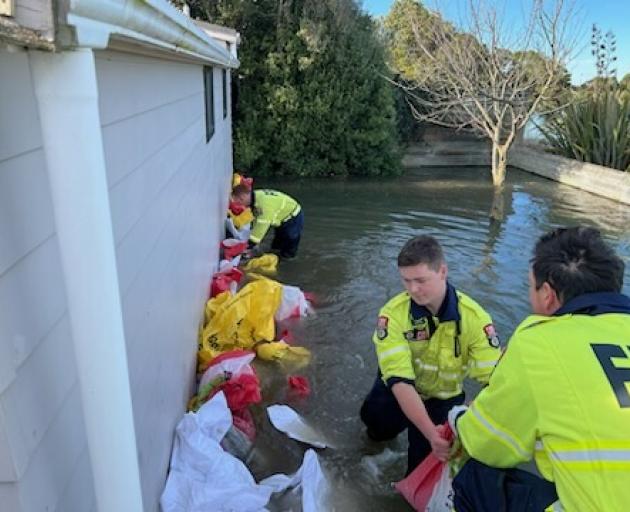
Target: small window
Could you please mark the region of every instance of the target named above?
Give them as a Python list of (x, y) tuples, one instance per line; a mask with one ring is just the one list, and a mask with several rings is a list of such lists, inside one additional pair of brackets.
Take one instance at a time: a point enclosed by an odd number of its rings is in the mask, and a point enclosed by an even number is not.
[(213, 81), (213, 67), (204, 67), (203, 70), (204, 81), (205, 101), (206, 132), (206, 142), (209, 142), (213, 135), (215, 127), (214, 114), (214, 104)]
[(223, 118), (225, 119), (227, 116), (228, 111), (227, 92), (227, 72), (224, 68), (222, 71), (222, 79), (223, 101)]

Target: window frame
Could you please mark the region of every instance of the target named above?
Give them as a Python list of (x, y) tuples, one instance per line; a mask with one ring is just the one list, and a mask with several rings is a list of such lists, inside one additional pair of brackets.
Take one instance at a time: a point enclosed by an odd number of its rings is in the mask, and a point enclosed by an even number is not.
[(210, 66), (204, 66), (203, 69), (204, 91), (205, 112), (206, 130), (206, 144), (210, 141), (215, 131), (214, 99), (214, 68)]

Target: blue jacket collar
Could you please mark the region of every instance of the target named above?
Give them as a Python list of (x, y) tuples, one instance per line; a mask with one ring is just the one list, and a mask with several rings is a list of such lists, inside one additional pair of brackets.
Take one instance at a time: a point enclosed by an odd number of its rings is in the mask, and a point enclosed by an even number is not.
[(566, 314), (583, 314), (592, 316), (607, 313), (625, 313), (630, 314), (630, 298), (620, 293), (610, 292), (599, 292), (583, 294), (572, 299), (558, 309), (552, 316), (560, 316)]
[[(461, 319), (458, 307), (458, 299), (455, 287), (447, 282), (447, 289), (445, 297), (436, 316), (440, 322), (453, 321), (458, 321)], [(413, 299), (410, 299), (410, 309), (412, 318), (417, 319), (424, 317), (434, 316), (425, 306), (418, 305)]]

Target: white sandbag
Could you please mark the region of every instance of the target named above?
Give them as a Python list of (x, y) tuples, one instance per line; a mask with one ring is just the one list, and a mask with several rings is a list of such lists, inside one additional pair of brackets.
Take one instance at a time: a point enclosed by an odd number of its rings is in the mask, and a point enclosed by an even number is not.
[(177, 426), (169, 476), (160, 502), (163, 512), (204, 512), (208, 510), (219, 512), (258, 512), (264, 509), (272, 492), (271, 488), (258, 486), (247, 467), (239, 460), (225, 451), (219, 444), (233, 423), (223, 392), (219, 392), (196, 413), (187, 413)]
[(160, 502), (162, 512), (265, 512), (272, 493), (283, 492), (292, 487), (301, 490), (303, 512), (314, 512), (328, 509), (325, 503), (328, 493), (328, 485), (315, 454), (312, 450), (306, 452), (303, 464), (293, 476), (274, 475), (257, 484), (246, 466), (239, 460), (222, 449), (220, 443), (233, 422), (223, 392), (219, 392), (196, 413), (187, 413), (177, 426), (170, 471)]
[(224, 259), (220, 260), (219, 265), (217, 272), (222, 273), (226, 273), (235, 268), (237, 268), (240, 262), (242, 255), (239, 255), (234, 258), (230, 260)]
[(289, 318), (305, 317), (309, 311), (309, 304), (300, 288), (288, 285), (283, 285), (281, 302), (275, 314), (275, 321), (282, 321)]
[(251, 230), (251, 223), (245, 224), (238, 230), (234, 225), (233, 221), (230, 217), (226, 217), (226, 230), (231, 234), (233, 238), (243, 241), (248, 240)]
[(207, 384), (218, 377), (225, 375), (237, 376), (243, 373), (250, 374), (255, 374), (250, 365), (257, 353), (251, 351), (247, 351), (237, 352), (235, 351), (228, 354), (221, 355), (214, 359), (204, 373), (199, 383), (198, 389), (202, 388)]
[(305, 452), (303, 462), (301, 466), (295, 474), (290, 477), (282, 474), (273, 475), (261, 481), (259, 485), (271, 487), (274, 493), (281, 492), (289, 488), (294, 488), (292, 492), (299, 492), (301, 489), (302, 507), (302, 512), (318, 512), (329, 510), (328, 502), (330, 489), (327, 481), (319, 463), (318, 457), (314, 450), (310, 449)]
[(325, 448), (331, 445), (322, 438), (324, 437), (310, 426), (290, 407), (286, 405), (272, 405), (267, 408), (267, 412), (270, 420), (274, 427), (286, 434), (291, 438), (301, 442), (309, 444), (317, 448)]

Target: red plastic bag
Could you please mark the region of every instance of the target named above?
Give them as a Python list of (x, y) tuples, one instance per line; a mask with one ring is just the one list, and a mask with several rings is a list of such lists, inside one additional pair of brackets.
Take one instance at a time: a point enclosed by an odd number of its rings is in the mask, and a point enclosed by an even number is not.
[[(395, 484), (396, 490), (402, 494), (415, 511), (440, 512), (450, 512), (453, 508), (453, 494), (449, 463), (441, 461), (431, 453), (404, 479)], [(443, 427), (443, 437), (448, 440), (453, 440), (453, 432), (446, 423)]]
[(261, 401), (260, 383), (255, 371), (250, 364), (255, 357), (254, 351), (233, 350), (214, 357), (202, 376), (199, 383), (199, 389), (211, 386), (209, 394), (203, 398), (203, 403), (213, 397), (219, 391), (223, 389), (229, 410), (234, 411), (242, 409), (253, 403), (257, 403)]
[(210, 296), (213, 297), (225, 291), (230, 290), (234, 293), (236, 292), (236, 287), (243, 277), (243, 272), (236, 268), (233, 268), (228, 271), (216, 273), (213, 275), (211, 287), (211, 292)]
[(248, 243), (247, 241), (242, 241), (235, 239), (226, 239), (221, 242), (221, 248), (223, 249), (224, 257), (229, 260), (241, 254), (247, 249)]
[(308, 379), (304, 376), (298, 375), (288, 376), (289, 395), (300, 398), (307, 398), (310, 394), (310, 387)]
[(242, 213), (247, 207), (243, 205), (240, 203), (234, 201), (230, 201), (229, 204), (229, 209), (233, 214), (238, 215)]
[(216, 390), (222, 389), (225, 395), (229, 409), (232, 411), (238, 411), (250, 405), (261, 401), (261, 395), (259, 379), (255, 373), (243, 373), (229, 379)]

